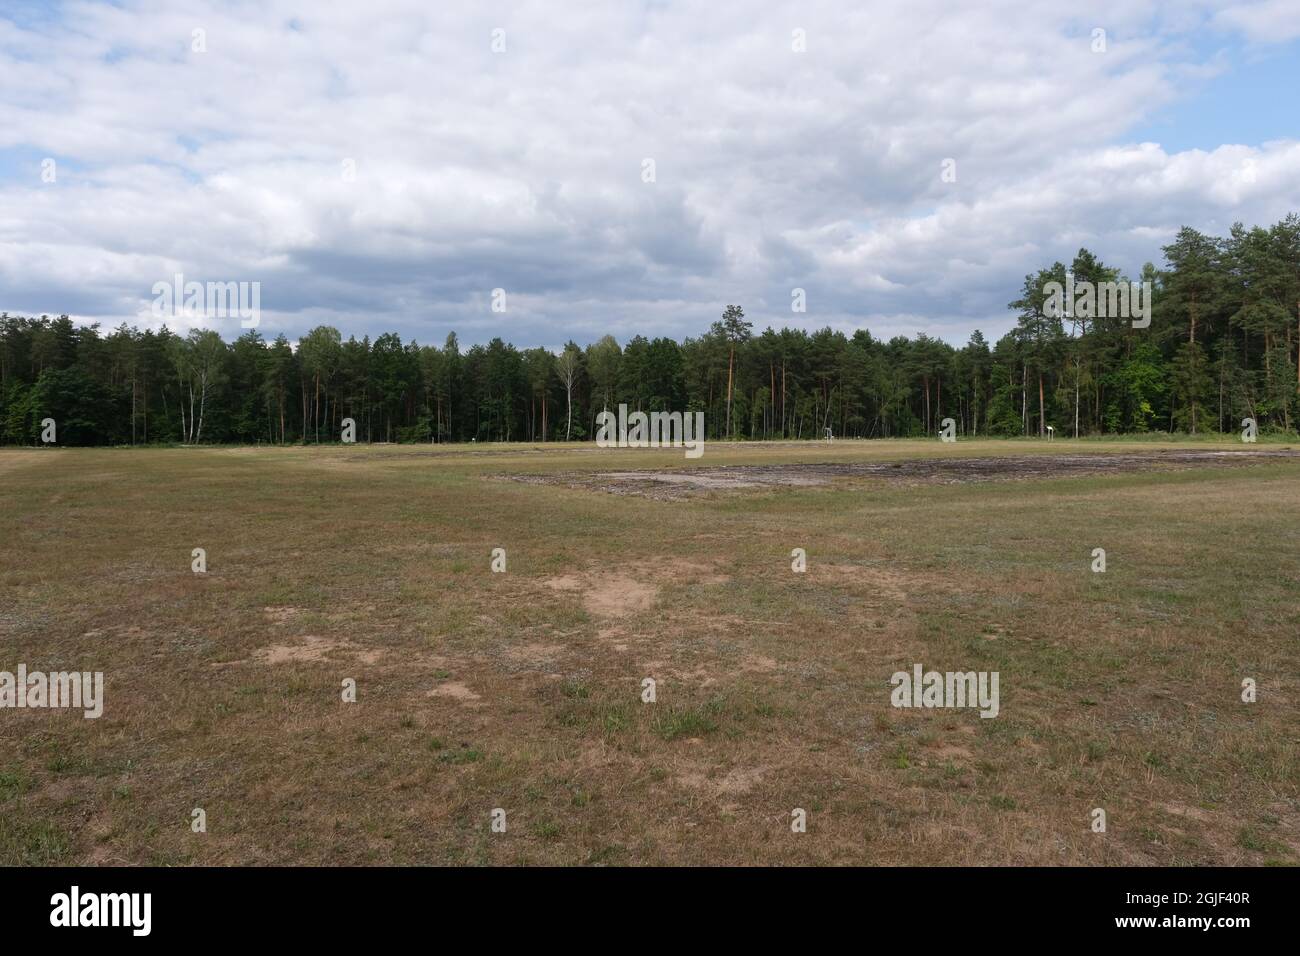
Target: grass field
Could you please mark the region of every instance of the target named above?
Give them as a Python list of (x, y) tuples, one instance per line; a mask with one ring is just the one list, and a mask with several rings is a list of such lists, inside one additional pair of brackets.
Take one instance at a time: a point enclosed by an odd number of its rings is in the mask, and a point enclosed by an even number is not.
[[(846, 473), (820, 484), (701, 489), (674, 499), (606, 490), (588, 472), (901, 461), (937, 457), (1242, 451), (1241, 443), (899, 442), (710, 446), (697, 463), (674, 451), (525, 446), (0, 450), (0, 669), (104, 671), (107, 687), (102, 719), (59, 710), (0, 710), (0, 864), (1295, 864), (1300, 856), (1300, 459), (1272, 458), (994, 481)], [(919, 663), (930, 669), (1000, 673), (1000, 714), (892, 708), (890, 675)], [(792, 572), (792, 548), (807, 549), (807, 573)], [(206, 549), (207, 573), (191, 572), (192, 549)], [(505, 548), (507, 571), (491, 572), (491, 549)], [(807, 810), (807, 832), (791, 832), (793, 809)], [(1257, 681), (1258, 701), (1242, 702), (1242, 679)], [(1093, 548), (1106, 549), (1106, 573), (1091, 571)], [(1106, 833), (1092, 832), (1093, 809), (1106, 810)], [(656, 680), (656, 702), (641, 701), (644, 678)], [(493, 809), (505, 810), (506, 832), (491, 831)], [(346, 678), (356, 680), (356, 703), (340, 699)], [(192, 831), (193, 809), (204, 809), (207, 832)]]

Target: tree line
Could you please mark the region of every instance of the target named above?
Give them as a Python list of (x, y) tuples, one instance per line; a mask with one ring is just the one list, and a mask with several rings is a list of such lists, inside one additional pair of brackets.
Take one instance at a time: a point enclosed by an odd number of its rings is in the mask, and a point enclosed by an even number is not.
[[(868, 333), (768, 328), (756, 335), (741, 306), (731, 305), (703, 335), (683, 340), (637, 335), (622, 346), (610, 335), (584, 347), (570, 340), (558, 354), (542, 348), (519, 349), (499, 338), (462, 350), (453, 331), (439, 348), (389, 335), (344, 339), (336, 327), (316, 326), (293, 347), (283, 334), (269, 341), (253, 328), (227, 344), (214, 330), (196, 329), (183, 336), (163, 329), (78, 327), (68, 318), (0, 316), (0, 444), (38, 444), (44, 418), (55, 419), (59, 445), (334, 442), (344, 418), (353, 419), (359, 441), (414, 442), (587, 440), (595, 433), (595, 416), (622, 403), (641, 411), (704, 411), (709, 440), (934, 436), (948, 417), (965, 436), (1042, 435), (1050, 425), (1062, 436), (1147, 432), (1231, 432), (1248, 416), (1264, 431), (1294, 432), (1300, 409), (1300, 217), (1293, 213), (1270, 228), (1234, 225), (1225, 238), (1184, 227), (1164, 250), (1164, 268), (1146, 264), (1137, 278), (1124, 275), (1086, 250), (1027, 275), (1015, 301), (1016, 326), (991, 346), (978, 330), (959, 348), (924, 334), (880, 340)], [(1128, 317), (1051, 303), (1051, 284), (1151, 283), (1151, 324), (1138, 329)]]

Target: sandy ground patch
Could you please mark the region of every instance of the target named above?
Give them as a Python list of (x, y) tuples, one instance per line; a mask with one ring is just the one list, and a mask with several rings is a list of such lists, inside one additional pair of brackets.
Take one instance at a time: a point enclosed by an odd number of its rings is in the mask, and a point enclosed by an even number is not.
[(679, 785), (689, 789), (703, 791), (716, 798), (734, 797), (748, 793), (761, 783), (770, 768), (765, 766), (735, 767), (723, 773), (718, 770), (689, 763), (672, 778)]
[(377, 649), (364, 648), (346, 640), (313, 635), (305, 635), (283, 643), (273, 644), (258, 649), (248, 658), (213, 663), (213, 667), (228, 667), (252, 662), (267, 665), (302, 664), (324, 663), (337, 656), (349, 656), (353, 661), (365, 664), (376, 664), (383, 656), (383, 652)]
[(314, 635), (306, 635), (296, 643), (272, 645), (255, 652), (254, 659), (264, 664), (303, 663), (320, 662), (335, 654), (349, 654), (363, 663), (372, 664), (377, 662), (381, 656), (381, 651), (363, 648), (344, 640), (327, 638)]
[(473, 704), (481, 700), (481, 696), (462, 682), (450, 681), (433, 688), (426, 692), (426, 696), (433, 697), (446, 697), (465, 704)]
[(732, 581), (732, 576), (721, 569), (713, 562), (696, 558), (655, 557), (646, 561), (634, 569), (585, 569), (543, 579), (541, 584), (550, 591), (579, 595), (586, 611), (602, 624), (598, 635), (602, 641), (618, 640), (619, 649), (626, 650), (621, 622), (628, 617), (650, 609), (660, 597), (661, 588), (679, 585), (722, 585)]
[(580, 592), (585, 609), (596, 618), (619, 618), (649, 609), (653, 604), (658, 593), (658, 586), (623, 573), (594, 572), (584, 575), (570, 574), (546, 579), (542, 584), (553, 590), (565, 592)]

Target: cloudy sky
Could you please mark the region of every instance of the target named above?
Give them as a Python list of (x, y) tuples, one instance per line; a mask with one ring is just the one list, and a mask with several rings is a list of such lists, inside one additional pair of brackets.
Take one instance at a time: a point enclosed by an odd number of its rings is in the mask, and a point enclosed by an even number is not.
[[(756, 323), (940, 336), (959, 345), (975, 327), (995, 338), (1012, 323), (1006, 308), (1027, 273), (1086, 246), (1134, 276), (1183, 223), (1222, 234), (1234, 220), (1267, 224), (1300, 207), (1300, 0), (1070, 0), (987, 0), (531, 2), (121, 0), (105, 3), (0, 0), (0, 309), (19, 314), (68, 313), (85, 323), (155, 325), (153, 285), (181, 272), (187, 280), (261, 282), (261, 332), (296, 336), (322, 322), (358, 336), (389, 331), (437, 344), (454, 328), (465, 345), (500, 335), (523, 347), (644, 334), (698, 335), (733, 301)], [(171, 319), (173, 330), (198, 323), (237, 336), (239, 318)], [(807, 312), (791, 313), (791, 289), (806, 290)], [(505, 289), (505, 312), (492, 311), (493, 289)]]

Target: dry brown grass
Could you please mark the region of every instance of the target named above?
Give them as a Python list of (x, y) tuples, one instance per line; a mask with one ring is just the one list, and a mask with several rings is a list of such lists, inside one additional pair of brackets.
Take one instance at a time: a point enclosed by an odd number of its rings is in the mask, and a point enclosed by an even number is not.
[[(108, 676), (105, 716), (0, 710), (0, 863), (829, 863), (948, 864), (1295, 863), (1300, 852), (1297, 626), (1300, 622), (1300, 465), (1294, 462), (983, 484), (905, 486), (866, 477), (817, 487), (743, 489), (671, 502), (499, 479), (501, 475), (689, 467), (679, 452), (463, 447), (0, 451), (0, 669), (101, 670)], [(1133, 451), (1150, 445), (840, 442), (830, 445), (710, 446), (700, 465), (878, 461), (929, 456)], [(888, 677), (916, 662), (941, 670), (999, 670), (1002, 715), (892, 709)], [(1244, 676), (1259, 680), (1259, 703), (1239, 701)], [(191, 548), (207, 549), (208, 574), (190, 573)], [(1089, 572), (1091, 548), (1108, 550), (1107, 574)], [(508, 573), (489, 572), (491, 548), (507, 549)], [(790, 572), (793, 547), (808, 550), (808, 574)], [(1091, 808), (1107, 809), (1108, 833), (1090, 832)], [(208, 833), (190, 832), (191, 808), (207, 810)], [(794, 807), (808, 810), (808, 833), (790, 833)], [(507, 810), (507, 834), (488, 831), (494, 807)], [(657, 703), (640, 702), (642, 678), (657, 679)], [(358, 703), (340, 701), (341, 681), (357, 680)]]

